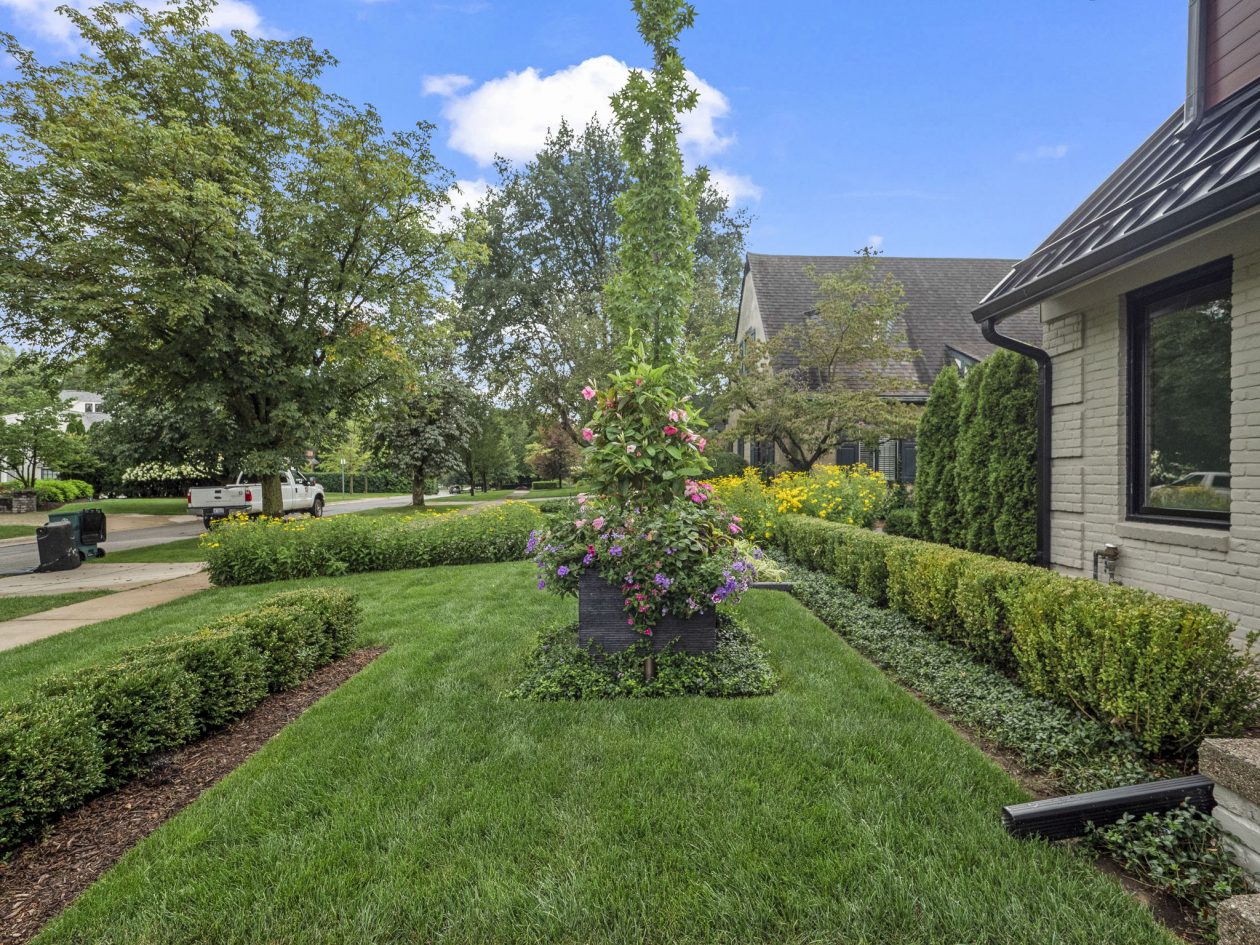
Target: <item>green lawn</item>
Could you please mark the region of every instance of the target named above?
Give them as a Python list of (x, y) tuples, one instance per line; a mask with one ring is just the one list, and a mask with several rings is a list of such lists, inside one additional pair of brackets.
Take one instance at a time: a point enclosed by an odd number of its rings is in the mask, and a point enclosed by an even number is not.
[(8, 597), (0, 597), (0, 621), (5, 621), (56, 608), (77, 603), (99, 597), (112, 592), (106, 591), (83, 592), (32, 596)]
[[(1173, 945), (1144, 909), (1069, 849), (1008, 838), (999, 824), (1000, 806), (1026, 797), (1005, 774), (784, 594), (753, 593), (742, 609), (763, 639), (782, 681), (778, 695), (750, 700), (689, 699), (533, 704), (503, 698), (540, 622), (573, 615), (574, 604), (533, 591), (533, 566), (521, 563), (358, 576), (318, 582), (356, 588), (364, 597), (366, 641), (390, 645), (388, 653), (266, 745), (256, 757), (130, 853), (39, 937), (40, 943), (641, 943), (996, 943)], [(191, 627), (279, 590), (279, 586), (217, 590), (0, 654), (0, 696), (20, 693), (49, 672), (105, 659), (129, 644)]]
[(206, 559), (199, 549), (199, 538), (194, 537), (172, 541), (162, 544), (113, 552), (105, 545), (106, 554), (104, 558), (88, 559), (88, 564), (97, 563), (170, 563), (202, 561)]
[(37, 526), (20, 524), (4, 524), (0, 526), (0, 540), (4, 539), (19, 538), (32, 538), (35, 534), (35, 530)]
[(406, 493), (386, 492), (354, 493), (333, 493), (325, 492), (325, 497), (328, 504), (346, 501), (360, 501), (366, 499), (394, 497), (410, 494)]
[[(512, 495), (515, 490), (490, 490), (484, 493), (479, 491), (473, 496), (465, 494), (438, 497), (426, 500), (428, 504), (456, 503), (465, 503), (500, 500)], [(567, 497), (577, 495), (580, 490), (576, 487), (563, 487), (565, 488), (528, 491), (522, 498), (529, 499), (537, 499)]]
[(70, 512), (87, 508), (98, 508), (109, 514), (133, 514), (173, 516), (186, 514), (187, 506), (186, 500), (183, 496), (171, 498), (138, 498), (83, 500), (65, 504), (55, 511)]

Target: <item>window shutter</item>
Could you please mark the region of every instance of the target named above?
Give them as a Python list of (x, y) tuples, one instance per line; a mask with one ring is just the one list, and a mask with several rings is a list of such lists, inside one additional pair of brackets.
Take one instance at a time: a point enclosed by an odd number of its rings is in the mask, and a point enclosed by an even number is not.
[(914, 439), (900, 440), (900, 448), (901, 452), (899, 481), (906, 483), (915, 482), (917, 457), (917, 447)]
[(836, 454), (836, 459), (837, 465), (853, 465), (859, 462), (859, 445), (855, 442), (847, 442), (841, 444), (838, 448)]

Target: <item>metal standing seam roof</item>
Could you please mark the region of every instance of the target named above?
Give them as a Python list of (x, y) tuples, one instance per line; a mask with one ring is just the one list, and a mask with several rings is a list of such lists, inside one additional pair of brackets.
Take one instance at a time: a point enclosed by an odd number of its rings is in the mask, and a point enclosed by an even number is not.
[(975, 320), (1000, 319), (1166, 244), (1260, 204), (1260, 88), (1259, 84), (1207, 114), (1198, 125), (1184, 130), (1180, 107), (1028, 257), (1016, 264), (973, 311)]
[[(897, 393), (910, 399), (925, 397), (937, 375), (951, 361), (950, 348), (981, 361), (998, 349), (984, 339), (970, 312), (996, 281), (1011, 270), (1013, 259), (915, 258), (878, 256), (874, 267), (878, 275), (891, 274), (904, 288), (903, 326), (909, 348), (919, 351), (921, 355), (908, 364), (888, 366), (904, 381)], [(799, 323), (816, 310), (819, 299), (817, 287), (806, 271), (812, 266), (820, 275), (840, 272), (857, 263), (857, 256), (818, 256), (747, 254), (746, 270), (751, 276), (763, 324), (769, 339), (789, 324)], [(1030, 309), (1019, 313), (1002, 326), (1005, 334), (1038, 345), (1042, 336), (1038, 310)]]

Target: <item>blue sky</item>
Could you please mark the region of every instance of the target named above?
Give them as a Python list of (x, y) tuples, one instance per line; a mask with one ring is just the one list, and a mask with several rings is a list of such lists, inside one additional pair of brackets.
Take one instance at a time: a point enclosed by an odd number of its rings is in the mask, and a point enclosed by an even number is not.
[[(1017, 257), (1027, 253), (1177, 107), (1185, 91), (1186, 0), (988, 0), (876, 3), (847, 0), (697, 0), (698, 24), (682, 40), (688, 66), (702, 83), (702, 111), (688, 121), (684, 147), (690, 160), (705, 162), (754, 217), (748, 248), (758, 252), (844, 254), (874, 240), (888, 255)], [(341, 65), (326, 78), (329, 87), (354, 100), (374, 103), (392, 127), (432, 120), (438, 155), (473, 194), (493, 175), (487, 161), (497, 151), (522, 159), (562, 113), (581, 123), (619, 82), (623, 65), (646, 65), (629, 0), (228, 0), (217, 14), (220, 23), (286, 36), (307, 35), (337, 55)], [(73, 52), (74, 42), (50, 11), (62, 0), (0, 0), (0, 24), (47, 57)]]

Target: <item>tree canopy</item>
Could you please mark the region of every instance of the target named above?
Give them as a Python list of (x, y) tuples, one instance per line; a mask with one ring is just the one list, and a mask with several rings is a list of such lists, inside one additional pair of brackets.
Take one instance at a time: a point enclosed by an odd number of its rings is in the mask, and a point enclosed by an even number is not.
[(432, 158), (429, 125), (387, 132), (378, 113), (325, 92), (318, 81), (334, 60), (308, 41), (219, 35), (206, 28), (211, 0), (183, 0), (160, 8), (109, 2), (89, 12), (63, 8), (83, 39), (83, 55), (47, 66), (10, 36), (2, 37), (19, 77), (0, 86), (0, 304), (3, 327), (52, 357), (90, 356), (96, 365), (116, 373), (134, 401), (158, 403), (168, 412), (199, 414), (198, 428), (226, 462), (262, 470), (267, 511), (279, 510), (278, 469), (320, 437), (331, 417), (343, 417), (403, 360), (402, 352), (436, 306), (463, 247), (435, 227), (450, 176)]
[(807, 470), (846, 441), (878, 442), (881, 438), (911, 435), (920, 409), (898, 399), (907, 390), (906, 369), (917, 353), (907, 347), (900, 317), (904, 307), (902, 285), (890, 275), (876, 272), (876, 254), (868, 249), (860, 252), (854, 264), (837, 273), (822, 274), (809, 270), (819, 289), (816, 311), (799, 323), (781, 328), (772, 339), (752, 341), (742, 356), (725, 402), (734, 414), (723, 438), (746, 436), (772, 440), (793, 469)]

